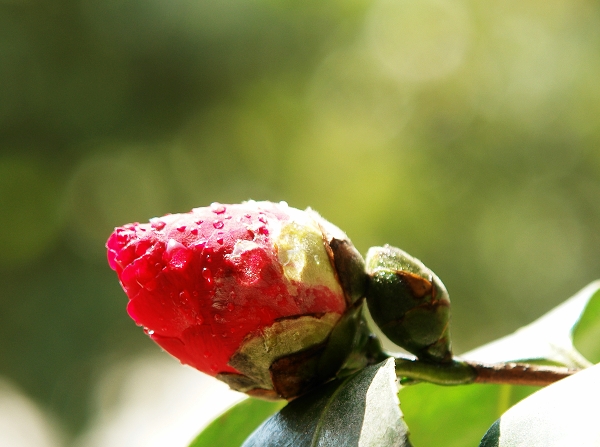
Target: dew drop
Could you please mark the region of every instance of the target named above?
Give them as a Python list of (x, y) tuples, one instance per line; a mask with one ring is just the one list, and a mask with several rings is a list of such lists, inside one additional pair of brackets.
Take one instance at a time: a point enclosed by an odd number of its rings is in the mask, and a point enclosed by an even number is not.
[(226, 209), (226, 207), (220, 204), (215, 202), (216, 203), (212, 203), (211, 206), (213, 213), (217, 214), (221, 214), (225, 213)]
[(225, 240), (221, 237), (217, 239), (217, 243), (221, 245), (222, 245), (224, 241)]
[(215, 220), (213, 223), (213, 227), (217, 229), (222, 229), (224, 227), (224, 223), (220, 220)]
[(204, 250), (206, 243), (205, 241), (198, 241), (191, 245), (190, 246), (191, 249), (202, 252)]
[(176, 270), (179, 269), (183, 269), (186, 267), (192, 256), (192, 251), (188, 249), (182, 244), (173, 239), (169, 239), (165, 253), (163, 255), (163, 260), (168, 263), (169, 268)]
[(159, 220), (156, 220), (151, 222), (151, 227), (159, 231), (163, 229), (166, 225), (167, 224), (163, 221)]
[(143, 330), (145, 334), (150, 335), (148, 336), (152, 336), (154, 334), (154, 330), (149, 330), (148, 328), (144, 328)]
[(190, 294), (189, 291), (185, 290), (181, 291), (183, 292), (180, 292), (179, 296), (182, 302), (187, 303), (189, 303), (190, 298)]
[(213, 276), (211, 270), (205, 267), (202, 271), (202, 275), (203, 277), (210, 286), (213, 282)]

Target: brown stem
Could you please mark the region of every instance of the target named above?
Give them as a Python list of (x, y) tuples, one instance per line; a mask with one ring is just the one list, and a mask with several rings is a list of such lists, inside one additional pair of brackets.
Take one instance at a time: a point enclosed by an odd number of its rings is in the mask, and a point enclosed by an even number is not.
[(518, 385), (545, 386), (578, 372), (580, 370), (563, 367), (514, 363), (484, 364), (471, 361), (464, 361), (475, 370), (475, 377), (473, 383), (503, 384)]

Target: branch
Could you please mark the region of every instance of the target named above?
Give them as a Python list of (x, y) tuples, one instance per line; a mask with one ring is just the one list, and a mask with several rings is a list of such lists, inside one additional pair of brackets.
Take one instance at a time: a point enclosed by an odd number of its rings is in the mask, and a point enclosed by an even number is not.
[(506, 384), (517, 385), (545, 386), (569, 376), (581, 370), (578, 369), (571, 369), (563, 367), (517, 363), (482, 364), (469, 361), (464, 363), (468, 363), (476, 372), (474, 383)]
[(421, 361), (414, 359), (396, 357), (396, 374), (403, 384), (425, 381), (442, 385), (456, 385), (476, 383), (545, 386), (576, 373), (580, 370), (563, 367), (535, 365), (515, 363), (484, 364), (472, 361), (454, 360), (444, 363), (437, 363)]

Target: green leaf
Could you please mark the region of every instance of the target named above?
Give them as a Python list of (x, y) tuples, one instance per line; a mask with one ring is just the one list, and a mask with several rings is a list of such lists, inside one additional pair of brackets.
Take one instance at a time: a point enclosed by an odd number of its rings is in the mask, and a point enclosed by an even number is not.
[(501, 418), (492, 425), (481, 441), (480, 447), (562, 447), (566, 446), (591, 447), (600, 445), (600, 426), (597, 421), (600, 412), (600, 365), (596, 365), (542, 389), (508, 410)]
[[(600, 352), (600, 338), (593, 338), (600, 330), (600, 321), (598, 317), (587, 316), (588, 305), (594, 308), (592, 313), (598, 314), (600, 305), (597, 297), (600, 290), (600, 281), (595, 281), (587, 286), (575, 295), (540, 318), (529, 325), (518, 330), (514, 333), (460, 356), (465, 359), (489, 363), (515, 361), (534, 361), (554, 363), (577, 368), (590, 366), (592, 364), (582, 356), (573, 345), (573, 331), (581, 333), (580, 340), (587, 340), (584, 344), (593, 346), (592, 351), (596, 353)], [(585, 323), (585, 327), (581, 329), (576, 329), (580, 320)]]
[(590, 298), (584, 312), (573, 330), (573, 342), (578, 351), (587, 359), (594, 363), (600, 363), (600, 289)]
[(380, 364), (367, 367), (353, 375), (331, 382), (316, 390), (293, 401), (258, 428), (243, 445), (243, 447), (280, 447), (287, 446), (300, 447), (325, 446), (366, 447), (401, 447), (410, 446), (407, 427), (402, 418), (398, 403), (394, 360), (390, 358)]
[(286, 401), (270, 402), (257, 399), (249, 398), (232, 407), (217, 418), (200, 433), (188, 447), (240, 447), (246, 438), (266, 419), (285, 405)]
[(461, 386), (440, 386), (427, 383), (418, 384), (402, 387), (399, 394), (406, 423), (410, 428), (410, 439), (417, 447), (460, 447), (477, 445), (485, 431), (501, 414), (517, 402), (537, 390), (538, 387), (501, 385), (485, 385), (477, 384)]

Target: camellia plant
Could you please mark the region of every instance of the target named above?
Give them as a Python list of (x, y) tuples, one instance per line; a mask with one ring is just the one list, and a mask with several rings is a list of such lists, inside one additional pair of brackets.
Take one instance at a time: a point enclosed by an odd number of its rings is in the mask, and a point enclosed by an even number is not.
[[(190, 446), (427, 446), (445, 432), (446, 446), (533, 446), (600, 445), (600, 430), (594, 422), (600, 410), (600, 367), (593, 366), (600, 353), (600, 282), (593, 283), (555, 310), (512, 335), (457, 358), (452, 354), (450, 332), (450, 296), (440, 279), (421, 262), (396, 247), (371, 247), (364, 260), (344, 232), (310, 209), (302, 211), (281, 203), (251, 201), (232, 205), (217, 204), (117, 228), (107, 241), (108, 259), (129, 299), (127, 312), (159, 346), (182, 362), (227, 383), (231, 388), (251, 396), (213, 421)], [(386, 352), (375, 333), (382, 333), (403, 352)]]

